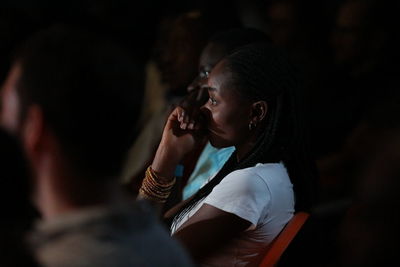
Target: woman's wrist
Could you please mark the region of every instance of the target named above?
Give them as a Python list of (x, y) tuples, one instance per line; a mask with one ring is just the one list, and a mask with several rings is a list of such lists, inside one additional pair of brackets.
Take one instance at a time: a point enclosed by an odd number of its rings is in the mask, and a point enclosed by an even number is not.
[(173, 179), (174, 177), (176, 166), (180, 163), (181, 159), (179, 155), (177, 155), (176, 151), (169, 148), (161, 144), (160, 145), (157, 150), (155, 157), (151, 166), (152, 170), (160, 177), (164, 180), (166, 180), (162, 182), (167, 182)]
[(158, 176), (150, 166), (149, 166), (146, 171), (141, 187), (139, 190), (138, 199), (147, 199), (159, 203), (165, 203), (169, 196), (176, 181), (176, 178), (174, 178), (170, 181), (166, 183), (167, 179)]

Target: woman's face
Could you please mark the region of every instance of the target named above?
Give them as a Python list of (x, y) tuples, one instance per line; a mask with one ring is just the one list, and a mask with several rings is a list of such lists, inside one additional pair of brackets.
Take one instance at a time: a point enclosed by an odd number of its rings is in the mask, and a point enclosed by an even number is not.
[(209, 134), (209, 142), (215, 147), (219, 148), (233, 146), (239, 147), (247, 142), (250, 136), (249, 125), (252, 109), (252, 102), (243, 98), (233, 87), (232, 79), (232, 75), (225, 67), (224, 60), (215, 66), (210, 75), (205, 86), (207, 88), (209, 95), (209, 99), (206, 104), (202, 107), (202, 111), (205, 115), (207, 119), (207, 126)]

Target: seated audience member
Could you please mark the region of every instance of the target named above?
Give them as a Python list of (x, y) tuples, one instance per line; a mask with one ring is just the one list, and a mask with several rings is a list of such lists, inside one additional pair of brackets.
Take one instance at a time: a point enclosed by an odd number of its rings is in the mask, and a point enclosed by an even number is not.
[(392, 98), (398, 93), (397, 87), (393, 89), (393, 85), (398, 83), (399, 71), (397, 67), (399, 50), (397, 19), (399, 9), (397, 1), (375, 0), (340, 0), (338, 5), (330, 34), (330, 50), (332, 62), (324, 71), (320, 84), (312, 94), (309, 105), (309, 114), (310, 122), (308, 126), (313, 142), (312, 150), (319, 166), (318, 160), (325, 161), (343, 148), (347, 139), (364, 117), (376, 104)]
[[(379, 200), (374, 198), (370, 204), (362, 203), (375, 188), (369, 184), (367, 192), (365, 185), (368, 179), (370, 184), (375, 179), (382, 180), (382, 185), (386, 183), (386, 167), (392, 168), (393, 163), (387, 156), (387, 164), (377, 163), (376, 159), (390, 151), (386, 151), (391, 145), (395, 152), (396, 137), (399, 133), (400, 123), (398, 115), (400, 111), (400, 98), (394, 98), (371, 108), (361, 121), (349, 135), (342, 148), (337, 152), (319, 163), (319, 195), (318, 204), (313, 210), (313, 218), (315, 222), (312, 226), (312, 231), (317, 238), (312, 243), (312, 249), (318, 253), (314, 260), (317, 263), (312, 266), (324, 266), (328, 263), (339, 260), (337, 249), (345, 245), (347, 266), (366, 266), (362, 264), (351, 264), (352, 257), (356, 261), (363, 260), (357, 252), (365, 249), (364, 244), (375, 248), (375, 244), (366, 244), (374, 241), (380, 229), (374, 233), (375, 237), (370, 236), (362, 237), (364, 233), (372, 233), (372, 228), (388, 219), (378, 215), (378, 210), (369, 208), (374, 202)], [(347, 221), (356, 219), (349, 224), (354, 224), (347, 229), (345, 241), (338, 238), (343, 220)], [(377, 196), (382, 197), (381, 187), (377, 185), (376, 189)], [(367, 216), (376, 216), (383, 219), (373, 220), (369, 220)], [(338, 241), (349, 243), (338, 246)], [(376, 244), (376, 248), (382, 248), (381, 245)], [(364, 194), (360, 200), (360, 191)], [(370, 229), (364, 230), (364, 225)], [(395, 202), (388, 204), (387, 208)], [(385, 204), (384, 200), (379, 205)], [(396, 210), (394, 207), (389, 210)]]
[(130, 203), (118, 181), (123, 160), (131, 141), (140, 106), (142, 93), (140, 88), (135, 88), (140, 78), (135, 76), (135, 66), (129, 59), (129, 55), (111, 42), (96, 38), (89, 33), (64, 26), (56, 26), (40, 32), (30, 38), (18, 53), (3, 88), (1, 121), (4, 126), (21, 139), (33, 172), (33, 201), (43, 217), (32, 234), (30, 241), (39, 263), (48, 266), (191, 266), (184, 252), (152, 215), (149, 208), (142, 203)]
[(235, 146), (235, 151), (217, 174), (193, 196), (165, 214), (167, 220), (172, 218), (171, 231), (173, 236), (183, 243), (197, 262), (209, 266), (257, 266), (268, 246), (292, 217), (294, 212), (309, 209), (312, 202), (312, 191), (313, 165), (307, 156), (300, 113), (298, 107), (296, 75), (283, 52), (274, 46), (266, 44), (253, 44), (241, 48), (223, 59), (213, 68), (204, 86), (208, 89), (209, 99), (200, 109), (202, 117), (188, 116), (181, 107), (177, 107), (168, 118), (161, 141), (152, 165), (148, 167), (145, 178), (139, 193), (139, 197), (152, 201), (160, 207), (168, 197), (169, 191), (175, 182), (174, 175), (175, 167), (189, 151), (206, 137), (214, 147), (221, 148)]
[[(189, 94), (181, 105), (184, 109), (194, 109), (208, 100), (208, 93), (206, 89), (202, 87), (205, 83), (212, 69), (224, 56), (229, 54), (239, 47), (249, 44), (259, 42), (269, 42), (268, 36), (262, 32), (258, 30), (250, 28), (236, 28), (229, 30), (223, 31), (216, 34), (210, 39), (207, 45), (202, 52), (199, 60), (198, 75), (192, 83), (188, 87)], [(222, 148), (214, 148), (208, 141), (199, 157), (195, 166), (189, 178), (184, 187), (182, 197), (184, 201), (191, 196), (206, 182), (208, 178), (216, 174), (225, 163), (234, 151), (234, 147)]]
[[(182, 99), (186, 93), (186, 87), (196, 75), (198, 58), (209, 37), (209, 31), (203, 14), (199, 12), (188, 12), (180, 15), (166, 22), (159, 35), (155, 48), (156, 52), (153, 60), (155, 64), (155, 71), (159, 71), (160, 85), (146, 88), (145, 101), (142, 120), (139, 125), (140, 129), (140, 133), (132, 146), (129, 150), (122, 174), (122, 183), (127, 184), (130, 190), (136, 194), (140, 187), (144, 172), (153, 159), (157, 146), (160, 141), (164, 125), (169, 114), (172, 110)], [(148, 81), (154, 83), (154, 76), (152, 80)]]
[(369, 110), (361, 121), (355, 126), (354, 130), (350, 133), (343, 146), (337, 153), (333, 154), (328, 158), (319, 161), (320, 184), (321, 202), (334, 201), (345, 199), (352, 199), (358, 184), (357, 180), (366, 165), (370, 165), (372, 161), (379, 152), (382, 146), (386, 144), (393, 132), (400, 128), (400, 122), (398, 115), (400, 112), (400, 97), (398, 96), (378, 104), (374, 107), (371, 106)]
[[(354, 200), (341, 226), (339, 252), (340, 266), (395, 266), (399, 265), (398, 248), (400, 216), (399, 212), (400, 208), (400, 201), (398, 194), (400, 187), (400, 170), (399, 166), (400, 158), (400, 150), (399, 127), (395, 130), (389, 131), (385, 128), (384, 139), (379, 140), (380, 145), (372, 158), (368, 163), (365, 160), (364, 169), (359, 178)], [(397, 127), (400, 121), (397, 119)]]
[(26, 243), (26, 236), (31, 228), (37, 213), (31, 204), (30, 198), (31, 190), (31, 177), (27, 162), (19, 143), (2, 129), (0, 129), (0, 177), (0, 189), (2, 190), (0, 196), (0, 201), (2, 216), (0, 223), (0, 266), (25, 266), (29, 267), (38, 266), (33, 257)]

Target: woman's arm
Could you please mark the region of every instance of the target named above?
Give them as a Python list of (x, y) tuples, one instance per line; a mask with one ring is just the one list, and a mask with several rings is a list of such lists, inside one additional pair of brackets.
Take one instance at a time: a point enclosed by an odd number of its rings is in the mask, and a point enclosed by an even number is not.
[(139, 192), (139, 198), (144, 198), (152, 201), (157, 208), (161, 211), (166, 194), (164, 193), (173, 187), (167, 185), (173, 184), (174, 178), (174, 174), (176, 167), (182, 160), (187, 153), (194, 149), (194, 147), (205, 137), (201, 130), (201, 123), (188, 116), (181, 107), (177, 107), (169, 116), (163, 131), (162, 139), (159, 145), (154, 159), (150, 169), (146, 172), (146, 176)]
[(176, 166), (183, 158), (187, 153), (194, 149), (197, 144), (204, 138), (204, 134), (201, 130), (201, 123), (197, 119), (199, 118), (194, 118), (188, 115), (183, 108), (177, 107), (170, 115), (164, 128), (163, 135), (152, 164), (152, 169), (162, 177), (172, 180)]
[(212, 253), (217, 252), (227, 244), (234, 238), (250, 227), (251, 223), (233, 214), (214, 207), (208, 204), (203, 204), (201, 208), (187, 221), (182, 225), (174, 235), (186, 248), (195, 261), (199, 262), (208, 256), (212, 255)]

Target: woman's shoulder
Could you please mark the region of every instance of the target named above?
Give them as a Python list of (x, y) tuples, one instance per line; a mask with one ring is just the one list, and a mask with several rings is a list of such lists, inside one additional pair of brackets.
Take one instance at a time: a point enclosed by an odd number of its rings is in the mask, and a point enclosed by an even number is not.
[(247, 184), (248, 185), (259, 186), (264, 184), (267, 186), (274, 183), (279, 182), (279, 183), (286, 182), (291, 183), (286, 169), (283, 163), (259, 163), (252, 167), (236, 170), (230, 173), (222, 180), (222, 184), (235, 182), (241, 184), (242, 186)]
[(286, 168), (283, 163), (279, 162), (280, 163), (259, 163), (254, 166), (237, 170), (234, 171), (228, 174), (227, 177), (232, 176), (252, 176), (256, 175), (262, 177), (267, 177), (276, 176), (287, 175), (287, 171)]

